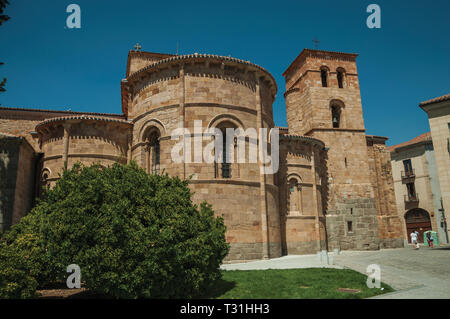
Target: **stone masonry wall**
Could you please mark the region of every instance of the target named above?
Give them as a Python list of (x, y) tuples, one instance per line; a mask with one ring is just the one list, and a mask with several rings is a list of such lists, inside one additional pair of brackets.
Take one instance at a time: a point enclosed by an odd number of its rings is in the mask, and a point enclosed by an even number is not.
[(35, 162), (34, 151), (25, 139), (14, 137), (8, 137), (0, 135), (0, 228), (0, 232), (7, 230), (11, 225), (15, 223), (30, 210), (34, 199), (35, 183)]
[(29, 143), (23, 140), (20, 146), (17, 176), (16, 181), (16, 186), (14, 198), (14, 209), (12, 217), (12, 224), (16, 224), (20, 219), (28, 213), (31, 209), (35, 199), (36, 167), (36, 158), (34, 150), (29, 144)]
[(403, 247), (403, 238), (404, 238), (402, 221), (399, 217), (396, 204), (396, 200), (394, 190), (394, 183), (392, 171), (392, 167), (390, 161), (390, 154), (386, 147), (384, 139), (373, 137), (367, 137), (368, 152), (369, 158), (369, 165), (372, 183), (374, 189), (376, 209), (378, 213), (378, 223), (381, 248), (392, 248)]
[[(323, 204), (326, 217), (326, 230), (328, 241), (328, 249), (338, 248), (343, 249), (378, 249), (380, 241), (376, 206), (371, 178), (365, 132), (355, 55), (309, 50), (305, 50), (289, 69), (285, 72), (287, 95), (288, 125), (290, 134), (304, 134), (323, 141), (327, 149), (326, 168), (326, 181), (327, 189)], [(340, 111), (339, 126), (334, 128), (332, 117), (332, 106), (338, 107)], [(338, 87), (337, 74), (338, 70), (343, 70), (343, 88)], [(326, 70), (327, 78), (327, 86), (323, 87), (321, 77), (321, 70)], [(299, 125), (295, 116), (288, 116), (295, 113), (307, 115), (302, 118), (303, 123)], [(299, 131), (291, 131), (291, 122), (293, 128)]]
[[(194, 143), (198, 143), (197, 134), (194, 130), (195, 121), (201, 121), (201, 132), (213, 127), (225, 128), (257, 129), (261, 125), (269, 128), (273, 127), (272, 105), (273, 101), (272, 83), (262, 80), (258, 92), (254, 67), (239, 63), (226, 61), (213, 57), (192, 56), (181, 63), (176, 60), (154, 68), (150, 67), (142, 72), (138, 80), (128, 79), (131, 102), (128, 106), (129, 116), (133, 123), (132, 157), (141, 167), (146, 167), (149, 157), (147, 134), (156, 130), (160, 136), (160, 168), (170, 175), (185, 178), (193, 177), (189, 186), (193, 192), (193, 201), (199, 205), (203, 200), (211, 204), (216, 214), (223, 217), (227, 230), (226, 237), (232, 248), (225, 261), (261, 259), (265, 257), (265, 246), (269, 245), (269, 257), (281, 257), (281, 247), (278, 188), (274, 183), (273, 176), (267, 175), (262, 184), (258, 163), (250, 163), (248, 155), (249, 145), (258, 141), (247, 137), (245, 141), (246, 159), (245, 163), (237, 163), (237, 148), (235, 147), (234, 161), (231, 165), (231, 178), (222, 178), (220, 164), (208, 163), (202, 159), (198, 162), (194, 162)], [(189, 129), (191, 136), (191, 163), (176, 163), (172, 156), (171, 152), (176, 144), (181, 144), (181, 139), (171, 140), (172, 133), (180, 126)], [(213, 139), (204, 138), (199, 141), (204, 149)], [(258, 121), (258, 113), (263, 109), (260, 125)], [(266, 190), (262, 196), (262, 187)]]
[[(380, 248), (380, 242), (379, 233), (377, 225), (377, 212), (375, 206), (374, 198), (360, 198), (358, 199), (345, 199), (340, 202), (336, 203), (336, 210), (327, 212), (326, 220), (328, 239), (328, 249), (332, 250), (337, 248), (343, 250), (375, 250)], [(351, 229), (348, 228), (351, 221)]]
[(2, 232), (9, 228), (11, 225), (14, 208), (14, 200), (19, 162), (19, 157), (21, 140), (17, 138), (3, 137), (0, 134), (0, 211), (0, 232)]

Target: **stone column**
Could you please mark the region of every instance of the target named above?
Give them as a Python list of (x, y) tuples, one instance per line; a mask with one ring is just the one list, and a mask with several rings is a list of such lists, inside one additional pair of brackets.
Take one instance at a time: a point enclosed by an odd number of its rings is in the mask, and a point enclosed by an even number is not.
[(63, 125), (64, 130), (63, 143), (63, 158), (64, 168), (67, 168), (68, 164), (68, 160), (69, 144), (69, 139), (71, 123), (66, 123), (64, 124)]
[(149, 145), (148, 148), (148, 154), (149, 162), (148, 160), (149, 173), (151, 173), (153, 172), (153, 168), (155, 164), (154, 161), (154, 150), (155, 152), (154, 146)]
[(298, 184), (297, 187), (297, 206), (299, 214), (300, 215), (302, 215), (302, 194), (301, 185)]
[[(258, 164), (260, 168), (260, 196), (261, 218), (262, 239), (263, 251), (263, 259), (270, 259), (269, 242), (269, 235), (268, 214), (267, 207), (266, 188), (265, 161), (258, 156)], [(257, 120), (257, 131), (259, 134), (260, 129), (264, 127), (263, 118), (263, 106), (261, 101), (260, 92), (260, 83), (257, 74), (255, 74), (256, 78), (256, 98)], [(262, 148), (262, 142), (260, 137), (258, 146)], [(259, 153), (264, 156), (264, 151)]]
[(127, 153), (127, 164), (129, 164), (131, 162), (132, 158), (132, 143), (133, 133), (132, 129), (130, 129), (128, 130), (127, 141), (128, 146)]
[[(184, 65), (183, 63), (180, 67), (179, 74), (181, 87), (180, 90), (181, 92), (179, 104), (180, 106), (179, 108), (181, 121), (183, 129), (184, 128), (186, 128), (185, 115), (185, 74)], [(186, 169), (185, 156), (186, 146), (185, 141), (185, 137), (183, 134), (183, 141), (184, 145), (183, 154), (184, 160), (183, 158), (183, 163), (182, 168), (183, 166), (182, 175), (185, 180), (186, 178)]]
[(320, 224), (318, 207), (317, 202), (317, 190), (316, 177), (315, 156), (316, 154), (314, 145), (311, 145), (311, 169), (313, 188), (312, 187), (313, 199), (313, 206), (315, 217), (315, 232), (317, 243), (318, 252), (319, 251), (321, 251), (320, 230)]

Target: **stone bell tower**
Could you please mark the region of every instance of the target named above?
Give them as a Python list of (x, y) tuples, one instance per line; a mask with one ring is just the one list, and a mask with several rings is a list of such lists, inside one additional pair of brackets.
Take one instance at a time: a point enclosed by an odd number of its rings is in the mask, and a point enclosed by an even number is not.
[(290, 134), (304, 135), (316, 138), (324, 142), (327, 150), (327, 189), (323, 189), (324, 203), (323, 208), (326, 219), (328, 249), (379, 249), (378, 227), (373, 188), (371, 183), (366, 139), (356, 62), (356, 54), (334, 52), (304, 49), (283, 74), (286, 81), (286, 97), (287, 120)]

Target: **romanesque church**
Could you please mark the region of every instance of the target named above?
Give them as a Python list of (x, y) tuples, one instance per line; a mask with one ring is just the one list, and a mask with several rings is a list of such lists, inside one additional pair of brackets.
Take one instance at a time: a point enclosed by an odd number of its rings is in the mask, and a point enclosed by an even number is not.
[[(279, 170), (273, 174), (261, 174), (260, 163), (174, 163), (170, 153), (175, 143), (170, 133), (180, 125), (193, 131), (194, 121), (202, 121), (204, 128), (217, 128), (225, 132), (227, 128), (274, 128), (272, 105), (278, 90), (275, 80), (267, 70), (250, 62), (234, 58), (207, 54), (173, 55), (131, 50), (128, 55), (125, 78), (121, 80), (122, 114), (112, 114), (0, 107), (0, 230), (6, 230), (28, 212), (44, 188), (54, 186), (65, 164), (69, 167), (78, 162), (88, 164), (99, 162), (104, 165), (134, 161), (149, 173), (165, 173), (183, 178), (191, 177), (190, 185), (194, 202), (209, 201), (217, 215), (223, 216), (227, 229), (227, 240), (231, 245), (228, 261), (272, 258), (288, 254), (310, 254), (324, 249), (363, 250), (403, 247), (403, 229), (397, 213), (389, 152), (385, 148), (386, 137), (366, 135), (364, 123), (355, 54), (304, 49), (283, 73), (286, 89), (284, 93), (288, 127), (279, 127)], [(246, 148), (251, 140), (245, 139)]]

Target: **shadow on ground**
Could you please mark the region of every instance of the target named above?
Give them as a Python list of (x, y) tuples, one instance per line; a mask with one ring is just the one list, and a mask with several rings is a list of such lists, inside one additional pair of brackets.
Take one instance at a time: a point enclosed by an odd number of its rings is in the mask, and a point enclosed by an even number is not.
[[(69, 289), (61, 284), (57, 283), (46, 286), (44, 290), (39, 290), (38, 293), (40, 294), (39, 299), (114, 299), (114, 297), (93, 292), (85, 289), (86, 288), (74, 289)], [(233, 289), (237, 284), (233, 281), (219, 279), (213, 284), (211, 289), (206, 292), (205, 294), (195, 297), (195, 299), (204, 299), (217, 298), (222, 295)]]
[(450, 250), (450, 246), (445, 246), (441, 247), (436, 247), (432, 249), (434, 250)]
[(237, 285), (234, 281), (230, 281), (222, 279), (218, 279), (206, 295), (202, 295), (197, 298), (202, 299), (206, 299), (213, 298), (213, 299), (217, 298), (222, 295), (231, 290)]

